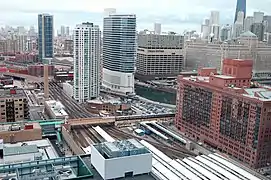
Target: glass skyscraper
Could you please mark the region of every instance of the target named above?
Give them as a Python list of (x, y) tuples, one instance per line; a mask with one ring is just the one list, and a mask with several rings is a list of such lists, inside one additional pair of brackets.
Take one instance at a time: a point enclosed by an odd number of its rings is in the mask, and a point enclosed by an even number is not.
[(136, 43), (136, 15), (118, 15), (114, 14), (104, 18), (103, 39), (103, 85), (111, 90), (120, 92), (125, 93), (134, 93), (134, 75), (135, 65)]
[(246, 0), (237, 0), (237, 3), (235, 15), (234, 24), (237, 20), (238, 12), (240, 11), (244, 12), (244, 18), (246, 18)]
[(38, 17), (38, 43), (39, 57), (39, 61), (42, 62), (46, 62), (46, 59), (50, 59), (53, 58), (53, 33), (53, 16), (48, 14), (39, 14)]

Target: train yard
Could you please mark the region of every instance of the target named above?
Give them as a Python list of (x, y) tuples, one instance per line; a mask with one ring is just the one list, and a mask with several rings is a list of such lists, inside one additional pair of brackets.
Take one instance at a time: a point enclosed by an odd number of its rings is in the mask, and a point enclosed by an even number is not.
[[(80, 118), (85, 118), (94, 117), (94, 115), (90, 114), (83, 106), (79, 104), (71, 97), (66, 94), (58, 84), (54, 82), (50, 82), (49, 85), (49, 90), (50, 96), (52, 99), (60, 101), (65, 107), (65, 109), (68, 114), (69, 118), (73, 119)], [(42, 87), (43, 89), (43, 83), (39, 83), (41, 89)]]
[[(106, 141), (113, 141), (109, 139), (118, 140), (130, 139), (132, 138), (140, 140), (144, 140), (152, 145), (172, 158), (182, 158), (190, 156), (195, 156), (195, 154), (187, 150), (182, 144), (176, 143), (170, 143), (166, 142), (158, 136), (156, 135), (148, 136), (150, 135), (139, 136), (134, 133), (119, 129), (115, 127), (109, 126), (105, 126), (101, 128), (99, 127), (102, 131), (107, 132), (102, 134), (98, 132), (97, 131), (97, 127), (89, 126), (85, 125), (83, 128), (79, 126), (74, 128), (72, 131), (72, 135), (74, 139), (82, 149), (86, 148), (92, 144), (98, 143)], [(104, 135), (104, 134), (108, 134), (109, 135)], [(106, 136), (107, 137), (102, 137), (102, 136)]]

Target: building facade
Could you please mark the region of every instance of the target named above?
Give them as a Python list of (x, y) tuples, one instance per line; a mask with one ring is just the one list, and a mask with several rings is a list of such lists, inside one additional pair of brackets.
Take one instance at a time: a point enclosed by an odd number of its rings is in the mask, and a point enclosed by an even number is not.
[(235, 39), (239, 37), (243, 32), (244, 26), (244, 12), (240, 11), (239, 10), (237, 17), (237, 19), (234, 24), (233, 29), (233, 39)]
[(39, 14), (38, 17), (38, 43), (39, 57), (39, 61), (42, 62), (47, 59), (52, 59), (54, 55), (54, 48), (53, 44), (54, 30), (53, 25), (54, 21), (53, 20), (53, 16), (48, 14)]
[(136, 45), (136, 15), (118, 15), (114, 14), (104, 18), (103, 39), (103, 86), (114, 91), (120, 92), (126, 94), (130, 93), (134, 93), (134, 71), (135, 67)]
[(264, 21), (266, 25), (265, 30), (265, 32), (271, 33), (271, 16), (270, 15), (266, 15), (263, 17), (263, 21)]
[(177, 111), (175, 119), (175, 125), (181, 131), (192, 138), (204, 142), (217, 149), (232, 156), (237, 159), (250, 165), (251, 167), (258, 168), (266, 166), (271, 162), (271, 152), (269, 148), (271, 145), (270, 137), (271, 137), (270, 125), (271, 121), (271, 88), (261, 87), (257, 84), (251, 84), (252, 71), (253, 61), (249, 60), (231, 59), (225, 59), (223, 62), (223, 68), (222, 75), (217, 75), (216, 69), (205, 68), (201, 69), (199, 76), (193, 77), (185, 77), (179, 76), (178, 80), (177, 101)]
[(264, 32), (265, 28), (263, 23), (262, 22), (260, 23), (253, 23), (251, 26), (251, 32), (255, 34), (258, 38), (259, 41), (263, 41), (264, 39)]
[(100, 74), (101, 52), (101, 35), (100, 28), (92, 23), (84, 23), (80, 25), (77, 25), (74, 31), (74, 39), (73, 37), (74, 45), (74, 97), (77, 101), (82, 102), (98, 97), (100, 92)]
[(270, 62), (271, 54), (271, 46), (267, 45), (263, 42), (259, 41), (256, 35), (249, 31), (248, 31), (241, 34), (239, 38), (237, 38), (236, 42), (230, 42), (221, 44), (217, 43), (207, 43), (203, 41), (186, 42), (184, 48), (185, 65), (185, 69), (190, 70), (196, 70), (201, 67), (217, 67), (219, 70), (221, 67), (221, 63), (224, 58), (229, 58), (236, 59), (234, 58), (247, 59), (253, 59), (253, 74), (266, 73), (271, 74), (271, 60)]
[(161, 33), (161, 24), (159, 23), (155, 23), (154, 26), (154, 33), (160, 35)]
[(184, 37), (180, 35), (165, 35), (147, 34), (145, 35), (138, 35), (138, 47), (137, 51), (136, 70), (136, 77), (141, 80), (149, 80), (154, 79), (157, 77), (170, 77), (179, 75), (183, 68), (184, 63), (183, 52), (183, 47)]
[(262, 23), (264, 19), (264, 12), (254, 12), (253, 17), (254, 15), (254, 23)]
[(13, 122), (25, 120), (29, 119), (29, 113), (28, 100), (23, 90), (17, 89), (0, 89), (0, 114), (1, 112), (0, 118), (0, 122)]
[(234, 24), (237, 20), (238, 14), (239, 11), (240, 13), (240, 11), (244, 13), (244, 19), (246, 16), (246, 0), (237, 0), (236, 10), (235, 15)]
[(247, 32), (245, 31), (250, 31), (251, 29), (251, 25), (252, 25), (254, 21), (254, 17), (252, 16), (247, 16), (244, 21), (244, 31)]

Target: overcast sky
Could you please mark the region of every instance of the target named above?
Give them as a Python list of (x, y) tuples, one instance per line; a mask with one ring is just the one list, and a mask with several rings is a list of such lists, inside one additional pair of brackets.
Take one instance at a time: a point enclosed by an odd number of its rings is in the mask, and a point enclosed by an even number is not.
[[(153, 29), (153, 23), (156, 22), (162, 23), (162, 30), (166, 32), (170, 30), (180, 32), (193, 29), (198, 30), (200, 29), (200, 25), (204, 18), (209, 17), (210, 11), (213, 10), (220, 10), (220, 22), (224, 24), (233, 22), (233, 17), (237, 0), (0, 0), (0, 26), (9, 25), (16, 26), (20, 25), (29, 26), (33, 25), (37, 27), (37, 14), (42, 13), (49, 13), (54, 15), (55, 23), (55, 29), (58, 29), (61, 25), (65, 25), (73, 27), (77, 24), (87, 21), (96, 23), (101, 26), (104, 8), (116, 8), (118, 13), (133, 13), (137, 15), (138, 29)], [(262, 11), (267, 14), (271, 14), (271, 0), (247, 0), (247, 14), (252, 15), (254, 11)]]

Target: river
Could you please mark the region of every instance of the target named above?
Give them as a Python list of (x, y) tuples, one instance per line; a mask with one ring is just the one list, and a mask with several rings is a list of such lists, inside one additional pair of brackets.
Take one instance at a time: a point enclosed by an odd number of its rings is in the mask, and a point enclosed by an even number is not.
[(137, 95), (141, 96), (150, 100), (160, 102), (160, 103), (171, 104), (175, 105), (176, 103), (176, 93), (173, 93), (165, 92), (151, 88), (141, 86), (137, 85), (135, 85), (135, 91)]

